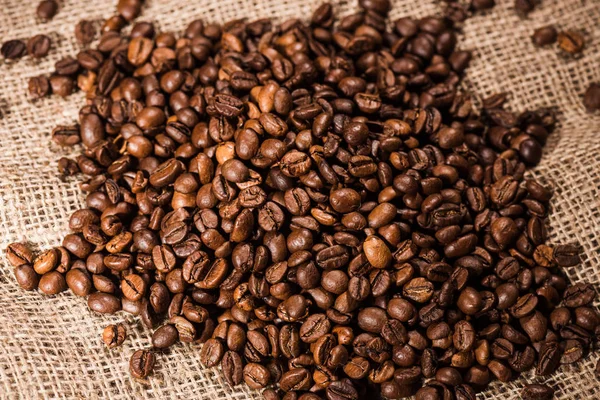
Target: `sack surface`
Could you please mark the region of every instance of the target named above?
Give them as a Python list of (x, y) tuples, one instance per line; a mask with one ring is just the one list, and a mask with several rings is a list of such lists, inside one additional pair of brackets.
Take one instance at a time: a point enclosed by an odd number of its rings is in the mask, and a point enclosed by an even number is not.
[[(3, 255), (6, 245), (16, 241), (29, 242), (35, 250), (57, 245), (68, 231), (68, 216), (85, 203), (75, 177), (63, 182), (58, 179), (57, 159), (71, 153), (51, 143), (50, 134), (53, 127), (74, 122), (84, 100), (81, 92), (66, 99), (53, 97), (32, 103), (26, 96), (27, 81), (30, 77), (51, 72), (55, 62), (67, 55), (75, 56), (80, 49), (74, 38), (74, 26), (81, 18), (99, 22), (113, 13), (116, 1), (63, 0), (56, 18), (47, 23), (38, 23), (35, 16), (36, 0), (4, 0), (0, 9), (0, 41), (16, 38), (26, 39), (38, 33), (48, 34), (54, 40), (49, 56), (39, 61), (26, 57), (15, 62), (0, 64), (0, 276), (0, 398), (130, 399), (262, 399), (260, 393), (248, 390), (244, 384), (231, 389), (216, 369), (206, 370), (200, 365), (198, 345), (176, 345), (166, 354), (159, 354), (154, 374), (144, 381), (136, 381), (129, 376), (128, 361), (134, 350), (149, 346), (151, 334), (137, 318), (124, 313), (111, 317), (91, 315), (84, 300), (66, 292), (50, 298), (35, 292), (24, 292), (19, 288)], [(458, 46), (475, 51), (464, 85), (482, 98), (496, 92), (510, 92), (509, 105), (515, 111), (553, 106), (559, 111), (559, 124), (545, 148), (542, 163), (531, 173), (555, 190), (549, 225), (551, 243), (580, 243), (585, 251), (582, 264), (565, 271), (573, 281), (585, 280), (600, 288), (600, 115), (587, 115), (581, 102), (583, 93), (591, 82), (600, 82), (600, 8), (597, 0), (546, 0), (524, 21), (512, 9), (513, 0), (497, 0), (498, 5), (492, 10), (468, 19)], [(159, 31), (181, 31), (193, 19), (221, 22), (236, 18), (256, 19), (271, 16), (281, 20), (293, 17), (307, 18), (320, 2), (313, 0), (147, 0), (140, 19), (156, 22)], [(545, 381), (557, 390), (557, 399), (600, 399), (600, 381), (593, 375), (600, 353), (592, 353), (579, 363), (562, 367)], [(533, 46), (530, 37), (534, 29), (553, 23), (560, 29), (579, 29), (586, 33), (586, 48), (579, 59), (562, 58), (554, 47), (540, 49)], [(440, 2), (433, 0), (393, 0), (392, 19), (404, 16), (420, 17), (440, 12)], [(481, 396), (486, 399), (518, 399), (523, 384), (544, 381), (531, 372), (508, 384), (495, 383)], [(120, 348), (108, 350), (101, 341), (101, 332), (107, 324), (123, 321), (128, 329), (128, 338)], [(336, 7), (343, 15), (356, 9), (356, 0), (341, 0)]]

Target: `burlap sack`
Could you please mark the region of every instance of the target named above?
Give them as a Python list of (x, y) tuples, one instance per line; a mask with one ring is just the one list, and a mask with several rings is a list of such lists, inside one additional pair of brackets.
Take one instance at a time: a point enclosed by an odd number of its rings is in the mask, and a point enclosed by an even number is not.
[[(555, 189), (550, 225), (551, 241), (555, 243), (579, 242), (585, 250), (582, 265), (567, 270), (571, 279), (600, 284), (600, 117), (586, 114), (580, 100), (589, 82), (600, 81), (600, 3), (596, 0), (548, 0), (526, 20), (521, 20), (512, 9), (512, 0), (497, 0), (496, 9), (467, 20), (460, 47), (476, 51), (464, 85), (483, 97), (498, 91), (512, 92), (510, 105), (516, 110), (556, 106), (560, 112), (560, 125), (547, 144), (542, 164), (532, 173)], [(21, 290), (14, 281), (11, 268), (2, 257), (0, 261), (0, 398), (123, 399), (127, 398), (246, 399), (262, 397), (242, 385), (231, 390), (216, 369), (206, 370), (199, 364), (199, 350), (197, 346), (177, 345), (167, 354), (159, 355), (154, 375), (142, 382), (133, 380), (128, 373), (128, 360), (134, 350), (148, 346), (150, 333), (136, 318), (123, 314), (110, 317), (91, 315), (84, 301), (66, 292), (50, 298)], [(40, 249), (59, 244), (67, 229), (68, 215), (84, 203), (75, 178), (63, 183), (57, 178), (56, 161), (66, 152), (50, 143), (50, 132), (55, 125), (74, 121), (84, 98), (79, 94), (65, 100), (54, 97), (33, 103), (26, 96), (27, 78), (52, 71), (54, 63), (64, 56), (77, 54), (79, 48), (73, 37), (74, 26), (81, 19), (101, 20), (113, 13), (115, 1), (63, 0), (58, 15), (50, 23), (42, 24), (35, 20), (36, 0), (2, 0), (0, 8), (0, 41), (46, 33), (52, 37), (53, 46), (49, 56), (40, 62), (27, 57), (14, 63), (0, 65), (0, 249), (15, 241), (28, 241)], [(235, 18), (255, 18), (271, 16), (283, 19), (293, 17), (307, 18), (319, 0), (147, 0), (141, 19), (157, 21), (161, 30), (181, 31), (192, 19), (201, 18), (221, 22)], [(599, 354), (591, 354), (575, 365), (562, 367), (546, 381), (557, 389), (560, 399), (600, 399), (600, 383), (592, 373)], [(529, 38), (533, 30), (548, 23), (585, 31), (587, 43), (583, 58), (563, 60), (554, 48), (536, 49)], [(439, 4), (432, 0), (394, 0), (392, 18), (409, 15), (417, 17), (440, 12)], [(515, 399), (524, 383), (545, 381), (530, 373), (510, 384), (494, 384), (482, 397), (488, 399)], [(107, 324), (125, 320), (130, 335), (122, 347), (108, 351), (101, 341), (101, 331)], [(342, 0), (337, 7), (343, 14), (355, 9), (357, 2)]]

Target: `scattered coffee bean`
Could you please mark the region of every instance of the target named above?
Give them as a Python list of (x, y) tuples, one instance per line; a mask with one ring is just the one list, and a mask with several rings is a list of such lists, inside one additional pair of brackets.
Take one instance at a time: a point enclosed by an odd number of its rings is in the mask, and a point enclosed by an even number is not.
[(134, 378), (142, 379), (147, 377), (152, 371), (154, 367), (155, 361), (155, 356), (153, 352), (148, 350), (136, 350), (131, 357), (129, 365), (131, 374)]
[(592, 83), (585, 92), (584, 97), (583, 103), (585, 107), (588, 112), (592, 112), (600, 110), (600, 83)]
[(5, 59), (9, 60), (13, 60), (21, 58), (25, 54), (26, 48), (25, 43), (21, 40), (8, 40), (2, 44), (1, 49), (0, 47), (0, 52)]
[(56, 0), (42, 0), (38, 5), (36, 12), (37, 16), (43, 21), (48, 21), (52, 19), (56, 14), (58, 9), (58, 5)]
[(537, 46), (540, 47), (546, 46), (552, 44), (556, 42), (558, 34), (556, 30), (553, 26), (545, 26), (535, 30), (532, 36), (533, 43)]
[(95, 38), (96, 32), (93, 22), (86, 20), (82, 20), (78, 22), (75, 28), (75, 37), (78, 43), (82, 45), (87, 45), (91, 43)]
[(540, 384), (528, 384), (523, 388), (522, 392), (522, 396), (524, 400), (551, 400), (554, 395), (554, 389), (553, 389), (546, 385)]
[(570, 55), (574, 55), (582, 52), (585, 45), (585, 40), (581, 32), (570, 30), (572, 31), (564, 31), (559, 33), (557, 37), (558, 44), (559, 48), (565, 52)]
[(51, 42), (50, 38), (48, 36), (41, 34), (34, 36), (28, 40), (26, 47), (27, 47), (27, 53), (31, 56), (35, 58), (42, 58), (46, 56), (50, 50)]
[(108, 325), (103, 331), (102, 335), (102, 339), (105, 344), (108, 348), (114, 348), (122, 345), (126, 338), (126, 332), (125, 328), (123, 324), (117, 324), (115, 325)]

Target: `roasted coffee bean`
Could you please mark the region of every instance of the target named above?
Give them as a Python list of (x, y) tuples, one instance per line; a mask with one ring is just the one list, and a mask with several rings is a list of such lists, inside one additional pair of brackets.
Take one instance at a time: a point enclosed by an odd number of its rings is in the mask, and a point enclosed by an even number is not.
[(224, 347), (222, 343), (217, 339), (209, 339), (203, 346), (201, 351), (200, 358), (201, 363), (205, 366), (209, 368), (215, 366), (220, 362), (223, 357), (224, 353)]
[(38, 286), (40, 278), (33, 268), (28, 264), (22, 264), (15, 267), (14, 272), (15, 278), (20, 287), (28, 291), (35, 290)]
[(221, 364), (225, 379), (231, 386), (235, 386), (240, 384), (244, 380), (243, 369), (243, 364), (242, 360), (240, 356), (237, 352), (233, 351), (227, 351), (224, 355)]
[(88, 303), (88, 307), (93, 311), (100, 313), (104, 313), (113, 314), (121, 309), (121, 303), (118, 298), (113, 295), (106, 293), (94, 293), (89, 296), (87, 301)]
[(42, 58), (46, 56), (50, 50), (51, 42), (50, 38), (45, 35), (41, 34), (32, 37), (28, 41), (26, 46), (28, 54), (35, 58)]
[(528, 400), (551, 400), (554, 395), (555, 390), (546, 385), (540, 384), (529, 384), (524, 387), (522, 391), (522, 395), (523, 399)]
[(7, 246), (6, 251), (6, 256), (9, 262), (12, 266), (17, 267), (24, 264), (32, 264), (34, 258), (33, 254), (29, 248), (23, 243), (12, 243)]
[(26, 50), (26, 46), (24, 42), (20, 40), (8, 40), (2, 44), (1, 49), (0, 47), (0, 52), (5, 59), (10, 60), (14, 60), (22, 57)]
[(250, 388), (255, 389), (261, 389), (265, 387), (269, 384), (271, 377), (269, 370), (264, 366), (260, 364), (254, 363), (249, 363), (244, 367), (243, 372), (243, 378), (246, 383)]
[(584, 95), (583, 103), (585, 107), (588, 112), (593, 112), (600, 109), (600, 84), (596, 83), (591, 83), (588, 87)]
[(576, 31), (563, 31), (558, 34), (557, 39), (559, 48), (568, 54), (572, 55), (580, 53), (583, 49), (585, 45), (585, 40), (583, 36), (580, 32)]
[(137, 350), (132, 356), (129, 363), (131, 375), (135, 378), (142, 379), (146, 378), (152, 371), (154, 367), (155, 361), (155, 356), (153, 352), (148, 350)]
[(54, 0), (43, 0), (39, 2), (36, 11), (36, 15), (43, 21), (48, 21), (52, 19), (56, 15), (58, 8), (58, 3)]
[(540, 47), (549, 45), (555, 43), (557, 39), (558, 34), (556, 30), (553, 26), (547, 26), (536, 29), (532, 37), (533, 42), (535, 45)]
[(102, 339), (105, 344), (108, 348), (114, 348), (122, 345), (126, 338), (126, 332), (125, 328), (123, 324), (117, 324), (115, 325), (108, 325), (104, 330), (102, 334)]
[(96, 31), (94, 27), (93, 22), (86, 20), (82, 20), (77, 23), (74, 31), (76, 40), (81, 44), (86, 45), (90, 44), (94, 39)]
[(51, 271), (42, 275), (39, 280), (38, 287), (40, 291), (44, 294), (49, 295), (54, 295), (59, 293), (67, 289), (67, 285), (65, 279), (63, 275), (56, 271)]
[(177, 329), (172, 324), (166, 324), (156, 330), (152, 336), (152, 345), (156, 348), (160, 349), (164, 349), (169, 347), (173, 345), (178, 339), (179, 334)]

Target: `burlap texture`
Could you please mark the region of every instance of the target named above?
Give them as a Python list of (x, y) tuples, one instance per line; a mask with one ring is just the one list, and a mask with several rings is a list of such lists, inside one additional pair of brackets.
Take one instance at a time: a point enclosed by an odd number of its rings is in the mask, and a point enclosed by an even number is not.
[[(533, 174), (555, 189), (550, 220), (551, 243), (580, 242), (585, 252), (582, 265), (567, 270), (571, 279), (600, 284), (600, 117), (586, 114), (582, 105), (582, 95), (589, 83), (600, 80), (600, 3), (596, 0), (547, 0), (524, 21), (515, 14), (510, 0), (498, 0), (497, 8), (467, 20), (460, 47), (476, 51), (464, 85), (482, 97), (501, 91), (511, 92), (510, 105), (515, 110), (554, 106), (559, 110), (559, 126), (547, 144), (542, 162)], [(135, 318), (123, 313), (110, 317), (91, 315), (84, 301), (67, 292), (48, 298), (34, 292), (24, 292), (15, 283), (11, 268), (2, 256), (0, 263), (0, 398), (123, 399), (127, 398), (248, 399), (262, 397), (242, 385), (231, 390), (216, 369), (206, 370), (200, 364), (198, 346), (177, 345), (167, 354), (159, 354), (154, 375), (142, 382), (132, 379), (128, 372), (128, 360), (134, 350), (149, 346), (150, 332)], [(112, 14), (115, 1), (64, 0), (54, 21), (43, 24), (35, 19), (36, 0), (2, 0), (0, 8), (0, 41), (46, 33), (54, 41), (49, 56), (39, 62), (28, 57), (19, 61), (0, 65), (0, 249), (15, 241), (29, 241), (37, 250), (57, 245), (68, 230), (67, 223), (70, 213), (84, 203), (75, 178), (63, 183), (57, 177), (56, 161), (67, 152), (50, 143), (50, 130), (58, 124), (74, 122), (83, 99), (81, 93), (62, 100), (55, 97), (32, 103), (26, 97), (27, 78), (38, 74), (51, 72), (56, 61), (67, 55), (75, 55), (80, 49), (73, 38), (74, 26), (81, 19), (100, 20)], [(198, 18), (221, 22), (236, 18), (276, 17), (282, 19), (293, 17), (307, 18), (319, 0), (148, 0), (140, 20), (156, 21), (160, 30), (182, 31), (190, 20)], [(599, 354), (591, 354), (582, 362), (561, 368), (546, 381), (557, 388), (560, 399), (600, 399), (600, 383), (592, 373)], [(583, 56), (577, 59), (563, 59), (554, 48), (536, 49), (530, 41), (532, 30), (549, 23), (558, 27), (585, 30), (587, 43)], [(441, 12), (435, 0), (396, 0), (390, 17), (421, 16)], [(123, 347), (108, 351), (101, 341), (101, 332), (106, 324), (125, 320), (129, 337)], [(525, 382), (544, 382), (531, 373), (510, 384), (495, 383), (481, 398), (515, 399)], [(357, 2), (344, 0), (336, 7), (343, 15), (355, 9)]]

